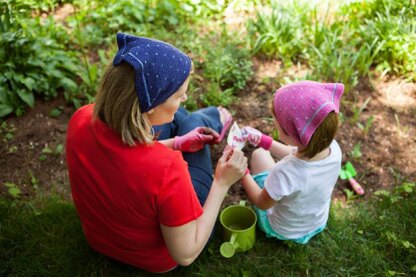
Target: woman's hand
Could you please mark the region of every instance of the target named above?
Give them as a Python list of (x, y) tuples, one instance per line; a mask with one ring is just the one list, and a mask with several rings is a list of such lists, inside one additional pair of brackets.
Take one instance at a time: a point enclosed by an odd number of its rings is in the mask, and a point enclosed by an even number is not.
[(214, 179), (220, 184), (229, 187), (240, 179), (245, 175), (247, 167), (247, 159), (244, 154), (241, 150), (235, 149), (227, 145), (224, 151), (222, 157), (218, 161), (215, 173)]
[(195, 152), (200, 150), (207, 144), (211, 144), (216, 142), (219, 137), (218, 133), (212, 129), (208, 127), (198, 127), (193, 130), (182, 136), (177, 136), (174, 138), (173, 145), (173, 150), (179, 150), (183, 152)]

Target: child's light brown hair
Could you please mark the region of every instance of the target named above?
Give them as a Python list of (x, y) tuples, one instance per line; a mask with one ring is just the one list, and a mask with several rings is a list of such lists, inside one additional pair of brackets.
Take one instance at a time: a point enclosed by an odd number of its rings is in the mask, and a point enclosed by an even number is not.
[[(312, 136), (307, 146), (300, 152), (308, 158), (312, 158), (319, 153), (330, 146), (331, 143), (335, 137), (340, 123), (339, 119), (338, 114), (334, 112), (330, 112), (325, 118), (315, 131)], [(274, 104), (274, 97), (271, 98), (270, 105), (270, 112), (277, 122), (278, 121), (274, 113), (275, 109)]]

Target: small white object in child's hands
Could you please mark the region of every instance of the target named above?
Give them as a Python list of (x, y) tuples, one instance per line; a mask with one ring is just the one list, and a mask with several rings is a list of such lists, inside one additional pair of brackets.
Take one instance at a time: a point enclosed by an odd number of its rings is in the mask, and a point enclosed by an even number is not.
[(243, 138), (241, 130), (236, 122), (234, 122), (229, 132), (227, 139), (227, 144), (234, 148), (238, 149), (240, 150), (244, 148), (245, 144), (245, 142)]

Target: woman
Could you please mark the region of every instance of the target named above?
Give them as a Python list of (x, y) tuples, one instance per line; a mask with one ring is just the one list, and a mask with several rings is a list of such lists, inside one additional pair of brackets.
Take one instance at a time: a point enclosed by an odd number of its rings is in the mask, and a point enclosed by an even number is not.
[[(104, 74), (95, 104), (82, 107), (71, 118), (68, 128), (66, 149), (68, 167), (73, 199), (89, 244), (97, 251), (118, 260), (152, 272), (164, 272), (174, 269), (178, 264), (186, 266), (192, 263), (203, 249), (211, 234), (222, 202), (230, 186), (243, 176), (247, 167), (247, 160), (241, 151), (226, 149), (217, 164), (214, 176), (212, 172), (209, 145), (220, 141), (232, 119), (225, 109), (211, 107), (189, 114), (178, 106), (187, 99), (186, 95), (192, 64), (190, 58), (171, 45), (160, 41), (119, 33), (117, 37), (118, 51), (113, 62)], [(155, 130), (159, 135), (159, 141), (154, 140)]]

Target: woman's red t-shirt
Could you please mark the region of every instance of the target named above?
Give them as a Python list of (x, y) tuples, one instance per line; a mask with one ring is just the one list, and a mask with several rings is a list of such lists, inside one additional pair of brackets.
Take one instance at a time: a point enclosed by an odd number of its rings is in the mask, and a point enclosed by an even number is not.
[(171, 269), (177, 265), (170, 255), (161, 233), (160, 224), (173, 227), (185, 224), (198, 218), (203, 211), (192, 185), (187, 165), (180, 152), (172, 150), (157, 142), (150, 145), (139, 145), (132, 147), (122, 143), (120, 136), (101, 121), (92, 119), (93, 104), (80, 108), (72, 117), (69, 123), (67, 134), (66, 154), (73, 199), (86, 237), (90, 245), (99, 252), (125, 263), (153, 272), (161, 272)]

